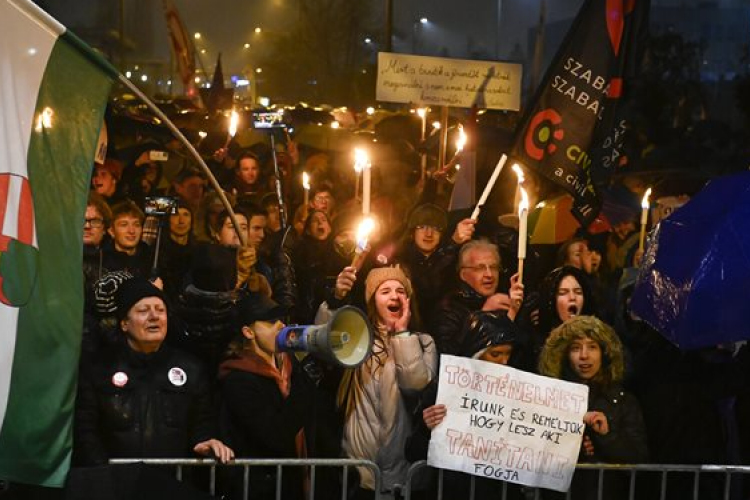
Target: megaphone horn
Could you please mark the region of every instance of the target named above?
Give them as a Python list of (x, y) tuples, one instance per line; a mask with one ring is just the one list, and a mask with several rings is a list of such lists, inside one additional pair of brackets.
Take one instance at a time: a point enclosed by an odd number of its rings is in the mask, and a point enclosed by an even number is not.
[(296, 352), (303, 351), (314, 355), (326, 361), (332, 362), (347, 368), (353, 368), (358, 366), (370, 356), (374, 337), (373, 329), (365, 314), (358, 307), (346, 306), (337, 310), (327, 324), (321, 325), (295, 325), (284, 327), (276, 337), (277, 350), (285, 352)]

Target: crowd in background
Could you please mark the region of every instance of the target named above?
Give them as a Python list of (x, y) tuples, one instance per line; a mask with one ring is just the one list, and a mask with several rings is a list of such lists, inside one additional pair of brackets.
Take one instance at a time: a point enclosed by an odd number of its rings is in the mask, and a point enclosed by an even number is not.
[[(451, 187), (443, 168), (420, 176), (419, 155), (399, 148), (373, 166), (372, 215), (377, 222), (362, 259), (357, 260), (356, 230), (362, 219), (361, 193), (350, 166), (342, 168), (334, 154), (300, 147), (290, 140), (275, 152), (262, 145), (243, 149), (234, 144), (203, 153), (234, 212), (232, 216), (205, 174), (186, 157), (176, 141), (158, 145), (147, 143), (133, 160), (112, 158), (95, 165), (83, 232), (86, 305), (75, 439), (75, 460), (78, 465), (101, 464), (114, 457), (215, 456), (223, 461), (239, 458), (349, 457), (372, 460), (381, 468), (384, 492), (391, 495), (404, 480), (410, 463), (425, 458), (429, 433), (445, 417), (445, 408), (434, 404), (440, 353), (476, 358), (589, 385), (590, 395), (580, 461), (619, 463), (745, 464), (750, 453), (748, 378), (750, 367), (744, 347), (729, 345), (683, 352), (629, 313), (628, 303), (639, 261), (637, 210), (624, 205), (608, 231), (591, 234), (584, 230), (560, 244), (530, 247), (523, 284), (516, 271), (517, 229), (483, 213), (476, 221), (463, 212), (446, 210)], [(376, 331), (372, 355), (358, 368), (348, 369), (275, 351), (275, 337), (284, 324), (318, 324), (347, 304), (364, 310)], [(349, 480), (349, 498), (372, 498), (374, 483), (371, 471), (359, 467)], [(258, 469), (250, 477), (258, 498), (274, 498), (275, 469)], [(285, 477), (284, 498), (301, 498), (309, 485), (304, 469)], [(579, 473), (574, 480), (574, 499), (596, 494), (595, 480)], [(674, 475), (669, 498), (687, 498), (693, 487), (692, 479)], [(340, 499), (341, 478), (332, 473), (316, 496)], [(537, 202), (547, 196), (545, 182), (527, 171), (529, 191)], [(711, 499), (723, 489), (723, 478), (706, 477), (699, 486)], [(447, 491), (465, 491), (465, 477), (448, 478)], [(299, 181), (302, 170), (310, 175), (313, 184), (306, 196)], [(632, 180), (619, 187), (638, 196), (643, 186)], [(498, 483), (490, 480), (478, 486), (492, 492)], [(606, 498), (617, 498), (619, 490), (616, 485)], [(167, 161), (151, 152), (168, 151)], [(429, 493), (431, 480), (418, 487)], [(522, 488), (510, 492), (523, 498)]]

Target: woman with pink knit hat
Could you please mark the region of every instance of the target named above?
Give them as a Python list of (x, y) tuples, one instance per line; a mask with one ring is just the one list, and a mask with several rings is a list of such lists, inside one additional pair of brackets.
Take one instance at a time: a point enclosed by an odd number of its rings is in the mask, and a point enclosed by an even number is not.
[[(372, 269), (367, 276), (365, 286), (365, 299), (368, 316), (376, 331), (372, 356), (357, 368), (346, 372), (339, 386), (337, 401), (344, 417), (342, 448), (348, 458), (372, 460), (381, 470), (383, 498), (392, 498), (394, 484), (404, 484), (409, 464), (404, 455), (405, 443), (411, 428), (411, 416), (405, 405), (404, 396), (417, 393), (423, 389), (436, 377), (438, 354), (432, 337), (428, 334), (411, 332), (413, 291), (411, 282), (400, 267), (385, 267)], [(375, 498), (375, 481), (371, 470), (359, 467), (359, 488), (352, 498), (359, 499)], [(353, 283), (338, 280), (337, 287), (348, 293)]]

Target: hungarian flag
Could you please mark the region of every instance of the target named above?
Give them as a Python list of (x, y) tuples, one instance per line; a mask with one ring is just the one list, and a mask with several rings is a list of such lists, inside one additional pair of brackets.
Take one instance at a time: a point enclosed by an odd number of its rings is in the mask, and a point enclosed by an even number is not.
[(522, 165), (536, 171), (570, 193), (575, 199), (573, 213), (585, 228), (594, 219), (601, 206), (600, 191), (620, 162), (622, 140), (628, 125), (622, 117), (621, 105), (628, 81), (636, 72), (647, 34), (650, 0), (586, 0), (547, 72), (519, 127), (515, 145), (511, 156)]
[(28, 0), (0, 0), (0, 479), (47, 486), (63, 486), (70, 463), (72, 435), (72, 422), (83, 317), (82, 248), (82, 228), (92, 167), (109, 91), (116, 71), (57, 22)]

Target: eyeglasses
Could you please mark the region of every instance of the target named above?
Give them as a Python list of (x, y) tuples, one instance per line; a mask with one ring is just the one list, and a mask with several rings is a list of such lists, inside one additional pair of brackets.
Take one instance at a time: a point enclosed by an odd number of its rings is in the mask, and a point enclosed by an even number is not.
[(462, 266), (462, 269), (469, 269), (476, 272), (483, 272), (498, 273), (500, 269), (500, 266), (495, 264), (489, 265), (491, 264), (480, 264), (482, 265), (470, 266)]
[(87, 223), (88, 224), (93, 228), (99, 228), (103, 227), (104, 223), (104, 220), (100, 218), (92, 218), (90, 219), (85, 219), (84, 221), (84, 225), (85, 227)]

